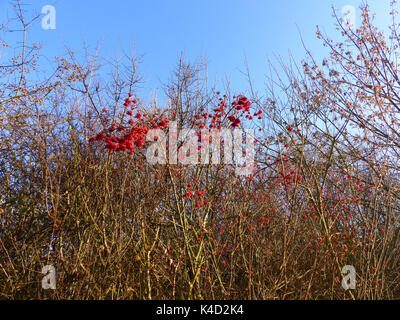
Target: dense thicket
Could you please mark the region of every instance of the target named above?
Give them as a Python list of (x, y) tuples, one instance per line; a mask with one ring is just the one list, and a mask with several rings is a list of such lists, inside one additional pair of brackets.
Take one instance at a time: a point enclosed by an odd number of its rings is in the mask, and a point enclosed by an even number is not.
[[(39, 46), (24, 42), (14, 57), (0, 65), (0, 297), (4, 299), (50, 298), (55, 299), (391, 299), (400, 297), (399, 191), (400, 85), (397, 62), (399, 51), (398, 23), (394, 22), (387, 37), (374, 27), (369, 10), (365, 5), (361, 27), (354, 31), (337, 24), (344, 42), (335, 43), (318, 31), (317, 35), (331, 52), (320, 64), (309, 54), (300, 65), (283, 65), (262, 97), (245, 91), (233, 93), (223, 89), (208, 88), (203, 65), (180, 60), (166, 89), (167, 103), (162, 107), (155, 102), (145, 105), (135, 93), (140, 80), (135, 56), (106, 66), (95, 53), (82, 63), (71, 51), (67, 58), (54, 58), (55, 68), (47, 78), (42, 77)], [(234, 167), (225, 164), (151, 165), (144, 155), (149, 144), (143, 137), (149, 128), (165, 129), (170, 121), (178, 121), (178, 126), (198, 130), (202, 128), (239, 127), (254, 128), (256, 133), (256, 164), (250, 176), (235, 175)], [(57, 271), (57, 290), (42, 290), (42, 267), (51, 264)], [(353, 265), (357, 273), (356, 290), (343, 290), (341, 269), (346, 265)], [(30, 25), (16, 7), (24, 40)]]

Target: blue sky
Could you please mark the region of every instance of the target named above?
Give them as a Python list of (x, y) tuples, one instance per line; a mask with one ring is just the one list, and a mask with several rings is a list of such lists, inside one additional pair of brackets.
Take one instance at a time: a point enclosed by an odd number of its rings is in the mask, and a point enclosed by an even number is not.
[[(210, 80), (230, 78), (232, 89), (238, 91), (247, 86), (246, 80), (240, 71), (245, 69), (244, 58), (246, 56), (255, 86), (262, 91), (267, 70), (267, 60), (277, 54), (285, 58), (289, 52), (298, 59), (304, 58), (305, 54), (300, 38), (299, 30), (307, 46), (317, 57), (325, 54), (322, 44), (315, 36), (316, 24), (329, 34), (335, 37), (334, 24), (331, 7), (332, 3), (339, 10), (346, 5), (356, 6), (356, 23), (359, 23), (359, 6), (362, 1), (350, 0), (223, 0), (153, 0), (139, 1), (115, 0), (111, 1), (77, 0), (33, 0), (28, 7), (30, 13), (40, 13), (42, 7), (47, 4), (54, 5), (56, 9), (56, 30), (43, 30), (39, 21), (30, 34), (31, 40), (42, 43), (44, 47), (42, 54), (49, 58), (55, 55), (64, 55), (64, 43), (76, 52), (82, 52), (84, 39), (92, 50), (101, 42), (101, 56), (111, 58), (125, 50), (130, 51), (134, 40), (136, 53), (143, 56), (143, 62), (139, 70), (145, 74), (146, 83), (142, 95), (146, 95), (158, 88), (158, 94), (162, 94), (161, 87), (168, 79), (171, 71), (177, 63), (180, 53), (184, 52), (186, 58), (191, 61), (202, 56), (207, 56)], [(388, 24), (389, 0), (370, 1), (372, 10), (377, 13), (377, 24), (382, 27)], [(12, 17), (12, 9), (9, 0), (0, 0), (0, 17), (4, 23), (7, 15)], [(14, 33), (11, 37), (18, 35)]]

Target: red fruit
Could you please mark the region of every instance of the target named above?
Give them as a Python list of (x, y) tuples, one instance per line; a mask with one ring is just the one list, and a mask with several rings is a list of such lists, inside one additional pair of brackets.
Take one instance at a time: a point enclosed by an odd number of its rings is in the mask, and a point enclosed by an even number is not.
[(127, 98), (124, 103), (124, 106), (127, 107), (131, 104), (131, 102), (129, 98)]
[(184, 194), (184, 196), (187, 200), (188, 199), (193, 195), (193, 192), (192, 191), (188, 191), (188, 192)]

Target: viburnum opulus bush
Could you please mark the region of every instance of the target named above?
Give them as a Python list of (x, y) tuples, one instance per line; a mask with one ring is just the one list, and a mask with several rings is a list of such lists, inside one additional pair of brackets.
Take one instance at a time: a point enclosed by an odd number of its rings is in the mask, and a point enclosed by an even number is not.
[[(29, 71), (40, 66), (40, 51), (23, 51), (38, 58), (18, 55), (5, 66), (1, 66), (0, 111), (0, 224), (0, 296), (7, 299), (24, 298), (81, 299), (391, 299), (399, 297), (399, 187), (397, 71), (394, 64), (397, 46), (385, 44), (383, 36), (372, 25), (367, 7), (363, 7), (363, 24), (355, 32), (342, 28), (345, 44), (335, 43), (318, 33), (332, 52), (319, 66), (310, 55), (299, 66), (281, 66), (287, 81), (279, 74), (263, 98), (245, 91), (234, 94), (225, 89), (206, 88), (201, 65), (185, 63), (181, 58), (166, 89), (166, 106), (143, 102), (138, 93), (137, 59), (133, 58), (101, 66), (96, 59), (83, 61), (71, 52), (64, 58), (56, 58), (55, 76), (39, 80), (29, 76)], [(221, 161), (217, 164), (201, 162), (200, 156), (212, 139), (201, 134), (205, 129), (223, 133), (225, 129), (254, 128), (255, 160), (249, 175), (237, 175), (235, 158), (231, 165)], [(177, 143), (177, 151), (193, 147), (199, 154), (199, 163), (183, 164), (186, 154), (181, 152), (179, 162), (150, 163), (146, 154), (152, 145), (166, 136), (166, 152), (170, 151), (168, 141), (172, 123), (194, 132), (194, 139)], [(57, 273), (57, 290), (43, 290), (41, 268), (53, 264)], [(341, 272), (344, 265), (353, 265), (357, 273), (356, 290), (343, 290)], [(111, 70), (113, 78), (103, 77)]]

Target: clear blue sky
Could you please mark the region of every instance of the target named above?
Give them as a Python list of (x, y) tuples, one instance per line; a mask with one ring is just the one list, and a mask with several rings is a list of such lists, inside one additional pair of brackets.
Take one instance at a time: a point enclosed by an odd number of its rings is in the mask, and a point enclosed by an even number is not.
[[(285, 58), (289, 50), (299, 60), (306, 55), (300, 41), (299, 29), (308, 48), (317, 56), (324, 53), (322, 45), (315, 37), (316, 24), (331, 35), (335, 35), (331, 4), (340, 10), (344, 5), (354, 5), (357, 9), (355, 23), (359, 23), (359, 8), (360, 0), (212, 0), (142, 0), (138, 1), (118, 0), (109, 1), (93, 0), (32, 0), (29, 7), (30, 12), (40, 12), (43, 5), (52, 4), (56, 9), (56, 30), (43, 30), (39, 22), (32, 30), (30, 39), (41, 42), (45, 47), (42, 53), (47, 57), (64, 54), (63, 42), (78, 53), (83, 47), (83, 38), (92, 49), (102, 40), (101, 56), (111, 57), (122, 52), (122, 48), (130, 52), (134, 38), (137, 54), (144, 54), (144, 60), (140, 70), (144, 72), (147, 82), (143, 94), (148, 95), (151, 89), (161, 88), (161, 83), (166, 82), (182, 50), (188, 60), (194, 60), (200, 56), (207, 56), (209, 65), (209, 75), (211, 79), (230, 77), (233, 89), (240, 90), (246, 80), (239, 70), (244, 70), (244, 55), (246, 54), (253, 80), (258, 89), (262, 91), (267, 67), (267, 58), (279, 53)], [(371, 7), (377, 14), (377, 24), (383, 26), (388, 24), (389, 0), (375, 0), (370, 2)], [(0, 0), (0, 16), (3, 23), (7, 14), (12, 16), (12, 9), (9, 0)]]

